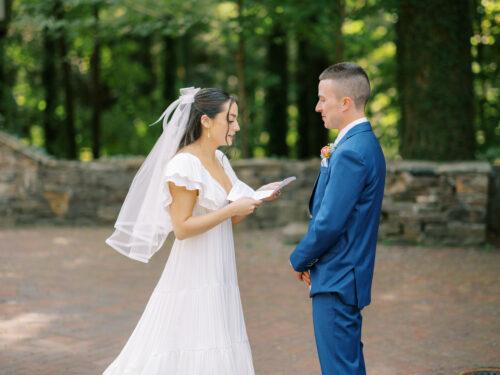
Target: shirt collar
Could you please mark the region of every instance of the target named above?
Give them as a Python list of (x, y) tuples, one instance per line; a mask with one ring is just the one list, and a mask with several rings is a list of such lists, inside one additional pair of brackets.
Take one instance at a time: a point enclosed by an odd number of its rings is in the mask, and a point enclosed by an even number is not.
[(350, 130), (357, 125), (361, 124), (362, 123), (368, 122), (368, 119), (365, 117), (363, 117), (353, 121), (346, 126), (341, 130), (340, 131), (334, 142), (334, 146), (338, 146), (337, 145), (340, 141), (347, 133)]

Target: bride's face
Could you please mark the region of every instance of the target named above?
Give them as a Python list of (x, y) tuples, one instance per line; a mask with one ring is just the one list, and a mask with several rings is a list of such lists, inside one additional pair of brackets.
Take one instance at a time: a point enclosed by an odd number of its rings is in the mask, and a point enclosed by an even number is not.
[(238, 122), (238, 105), (229, 101), (223, 105), (222, 111), (215, 116), (210, 122), (210, 127), (205, 130), (206, 136), (210, 135), (210, 139), (215, 143), (217, 147), (220, 146), (233, 145), (235, 136), (240, 129)]

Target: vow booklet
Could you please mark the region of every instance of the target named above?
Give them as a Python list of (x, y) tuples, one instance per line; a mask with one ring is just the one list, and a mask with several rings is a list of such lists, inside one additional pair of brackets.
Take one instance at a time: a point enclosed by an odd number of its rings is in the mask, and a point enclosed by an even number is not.
[(277, 191), (281, 189), (292, 181), (296, 180), (296, 176), (292, 176), (280, 181), (276, 188), (268, 190), (258, 190), (256, 191), (242, 181), (238, 181), (233, 187), (227, 197), (227, 200), (234, 201), (243, 198), (252, 198), (256, 200), (264, 199), (269, 197)]

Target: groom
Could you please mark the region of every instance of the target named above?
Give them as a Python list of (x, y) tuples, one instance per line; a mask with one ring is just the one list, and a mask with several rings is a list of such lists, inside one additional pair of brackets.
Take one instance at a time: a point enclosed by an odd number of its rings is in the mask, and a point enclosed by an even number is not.
[(370, 84), (366, 72), (354, 63), (339, 63), (325, 69), (319, 77), (318, 100), (315, 110), (321, 114), (325, 128), (338, 129), (339, 133), (334, 143), (322, 149), (322, 160), (319, 175), (314, 186), (309, 205), (311, 217), (307, 233), (289, 257), (296, 277), (310, 285), (312, 301), (314, 329), (318, 354), (323, 375), (336, 375), (365, 374), (361, 329), (362, 323), (361, 309), (370, 303), (376, 244), (386, 170), (384, 156), (378, 141), (363, 111), (370, 94)]

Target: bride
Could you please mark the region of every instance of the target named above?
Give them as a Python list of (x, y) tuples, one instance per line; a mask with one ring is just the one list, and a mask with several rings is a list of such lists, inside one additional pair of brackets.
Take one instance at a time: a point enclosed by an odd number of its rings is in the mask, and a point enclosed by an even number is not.
[[(237, 104), (233, 98), (222, 90), (213, 88), (201, 89), (182, 89), (180, 98), (170, 105), (158, 121), (163, 120), (163, 133), (139, 170), (130, 188), (115, 225), (115, 232), (105, 241), (112, 247), (130, 258), (145, 262), (161, 247), (170, 231), (174, 232), (176, 238), (164, 270), (136, 327), (122, 351), (103, 373), (106, 375), (254, 375), (252, 357), (245, 326), (237, 279), (232, 226), (251, 214), (263, 201), (250, 198), (242, 198), (230, 203), (226, 199), (231, 190), (239, 181), (226, 156), (217, 148), (224, 145), (232, 145), (239, 129)], [(263, 200), (270, 201), (277, 198), (278, 192)], [(277, 185), (269, 184), (267, 188)]]

